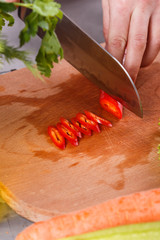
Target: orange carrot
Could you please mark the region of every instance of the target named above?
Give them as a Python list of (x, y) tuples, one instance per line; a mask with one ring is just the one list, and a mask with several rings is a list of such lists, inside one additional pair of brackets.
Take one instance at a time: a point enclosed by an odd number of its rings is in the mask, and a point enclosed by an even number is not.
[(27, 228), (21, 233), (17, 236), (16, 240), (53, 240), (61, 238), (68, 236), (76, 235), (84, 233), (117, 226), (135, 223), (147, 222), (160, 221), (160, 188), (132, 194), (109, 200), (105, 202), (95, 206), (90, 207), (86, 209), (61, 216), (55, 217), (47, 221), (43, 222), (35, 223)]

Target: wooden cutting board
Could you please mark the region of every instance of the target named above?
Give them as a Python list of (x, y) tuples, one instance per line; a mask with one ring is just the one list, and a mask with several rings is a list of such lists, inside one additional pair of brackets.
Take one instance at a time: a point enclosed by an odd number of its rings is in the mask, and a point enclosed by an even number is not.
[[(0, 193), (2, 197), (16, 212), (30, 220), (35, 221), (45, 220), (53, 216), (59, 215), (85, 208), (115, 197), (143, 190), (160, 187), (160, 163), (158, 159), (157, 147), (160, 142), (160, 134), (158, 126), (158, 122), (160, 117), (160, 58), (157, 58), (155, 62), (149, 67), (141, 70), (137, 83), (144, 110), (144, 118), (140, 119), (132, 113), (125, 109), (123, 119), (119, 121), (115, 119), (101, 108), (99, 104), (99, 89), (72, 67), (64, 60), (54, 68), (52, 77), (44, 82), (34, 78), (27, 69), (23, 69), (0, 76)], [(111, 120), (113, 124), (112, 128), (101, 127), (101, 133), (94, 133), (91, 137), (85, 136), (80, 140), (78, 148), (68, 143), (65, 150), (60, 150), (53, 145), (47, 133), (47, 128), (50, 124), (55, 125), (59, 120), (61, 116), (70, 119), (78, 113), (85, 110), (89, 110), (100, 116)]]

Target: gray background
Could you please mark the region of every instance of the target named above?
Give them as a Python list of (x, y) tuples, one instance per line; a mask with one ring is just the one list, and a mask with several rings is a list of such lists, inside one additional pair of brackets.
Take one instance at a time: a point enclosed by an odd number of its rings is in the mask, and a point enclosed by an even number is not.
[[(101, 0), (59, 0), (58, 2), (62, 4), (62, 10), (72, 19), (85, 31), (99, 43), (104, 41), (103, 34), (102, 17)], [(0, 224), (0, 240), (11, 240), (15, 239), (16, 235), (23, 230), (23, 229), (31, 224), (31, 222), (19, 216), (13, 211), (4, 203), (3, 204), (0, 199), (0, 212), (2, 216), (0, 218), (1, 219)], [(18, 46), (19, 44), (18, 36), (20, 31), (24, 26), (23, 22), (19, 19), (16, 12), (14, 12), (13, 15), (15, 18), (15, 22), (14, 27), (8, 27), (6, 26), (3, 30), (3, 34), (5, 34), (9, 42), (13, 46)], [(37, 36), (29, 42), (31, 43), (26, 44), (22, 49), (26, 50), (32, 53), (31, 55), (31, 59), (34, 60), (35, 56), (40, 45), (41, 40)], [(17, 60), (15, 60), (9, 64), (5, 62), (3, 68), (0, 69), (1, 73), (8, 71), (12, 69), (19, 69), (24, 67), (23, 63)]]

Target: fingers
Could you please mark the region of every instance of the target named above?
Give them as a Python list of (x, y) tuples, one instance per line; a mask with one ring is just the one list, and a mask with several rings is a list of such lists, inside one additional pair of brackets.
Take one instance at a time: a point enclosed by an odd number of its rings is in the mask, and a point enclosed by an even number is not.
[(160, 0), (102, 0), (103, 14), (104, 30), (104, 34), (106, 42), (106, 49), (116, 58), (122, 63), (124, 63), (124, 66), (129, 73), (134, 82), (141, 66), (146, 66), (150, 64), (155, 58), (159, 51), (160, 47)]
[(103, 32), (105, 40), (106, 43), (108, 40), (109, 25), (109, 5), (108, 0), (102, 0), (102, 4), (103, 16)]
[(151, 13), (149, 6), (147, 9), (147, 7), (142, 9), (140, 6), (136, 7), (132, 14), (130, 22), (130, 26), (128, 38), (127, 48), (127, 52), (125, 58), (124, 66), (129, 73), (134, 82), (136, 78), (141, 65), (142, 59), (146, 48), (148, 33), (149, 22)]
[(155, 58), (157, 55), (160, 49), (160, 7), (157, 7), (155, 11), (153, 13), (150, 20), (149, 29), (149, 33), (148, 38), (147, 45), (142, 61), (141, 66), (143, 67), (147, 66), (152, 63)]
[(110, 13), (108, 37), (106, 44), (106, 47), (109, 52), (118, 60), (122, 63), (123, 58), (125, 51), (128, 36), (130, 17), (130, 13), (131, 9), (129, 9), (129, 5), (125, 3), (124, 5), (124, 1), (117, 1), (116, 5), (114, 0), (110, 1)]

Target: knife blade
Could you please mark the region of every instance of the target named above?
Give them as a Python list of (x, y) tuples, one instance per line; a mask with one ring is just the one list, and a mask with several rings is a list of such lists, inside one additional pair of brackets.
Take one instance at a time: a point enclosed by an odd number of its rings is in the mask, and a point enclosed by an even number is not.
[[(119, 101), (120, 103), (138, 116), (143, 118), (143, 111), (141, 102), (140, 97), (137, 90), (135, 85), (128, 73), (122, 65), (106, 50), (86, 33), (63, 12), (63, 19), (57, 24), (56, 29), (56, 33), (61, 44), (64, 52), (64, 57), (67, 61), (87, 78), (95, 84), (101, 89), (105, 91), (115, 99)], [(39, 31), (38, 35), (43, 39), (44, 31)], [(27, 16), (30, 10), (27, 9), (25, 16)], [(23, 16), (19, 16), (24, 19), (24, 14)]]
[(80, 72), (86, 77), (94, 83), (101, 89), (109, 94), (124, 105), (127, 108), (133, 112), (140, 117), (142, 117), (143, 113), (141, 101), (137, 90), (131, 78), (127, 72), (121, 64), (102, 47), (94, 40), (83, 31), (68, 17), (64, 13), (62, 21), (58, 23), (56, 29), (56, 33), (64, 51), (64, 58)]

